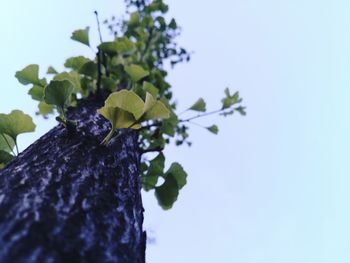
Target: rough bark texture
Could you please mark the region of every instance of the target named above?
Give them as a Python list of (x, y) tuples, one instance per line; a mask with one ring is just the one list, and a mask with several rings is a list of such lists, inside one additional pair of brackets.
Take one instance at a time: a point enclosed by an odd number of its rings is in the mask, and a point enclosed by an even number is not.
[(143, 213), (138, 172), (140, 158), (136, 133), (128, 132), (111, 142), (108, 147), (101, 146), (100, 142), (109, 130), (109, 124), (95, 112), (100, 105), (92, 100), (83, 103), (69, 112), (69, 118), (79, 121), (76, 130), (69, 132), (60, 125), (54, 128), (28, 148), (0, 172), (0, 262), (115, 262), (140, 263), (144, 262), (145, 244), (145, 234), (142, 230)]

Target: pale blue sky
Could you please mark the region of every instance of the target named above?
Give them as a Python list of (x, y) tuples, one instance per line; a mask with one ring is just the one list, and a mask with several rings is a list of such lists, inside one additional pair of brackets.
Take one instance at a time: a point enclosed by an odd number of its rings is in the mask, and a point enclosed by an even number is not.
[[(144, 194), (146, 213), (145, 227), (156, 243), (148, 245), (147, 256), (149, 263), (208, 262), (271, 263), (344, 263), (350, 261), (350, 210), (349, 173), (350, 125), (348, 120), (350, 92), (350, 2), (343, 0), (262, 0), (167, 1), (183, 30), (180, 42), (194, 53), (191, 63), (177, 67), (169, 76), (179, 103), (179, 109), (184, 109), (200, 96), (207, 99), (208, 108), (216, 109), (225, 86), (240, 90), (249, 111), (246, 117), (235, 116), (227, 119), (212, 117), (201, 120), (203, 124), (218, 123), (220, 130), (218, 137), (196, 127), (192, 129), (193, 148), (169, 148), (166, 153), (170, 161), (179, 161), (189, 173), (188, 184), (180, 194), (179, 199), (171, 211), (164, 212), (158, 207), (152, 194)], [(91, 57), (91, 51), (68, 39), (72, 31), (89, 25), (96, 32), (94, 9), (98, 10), (102, 18), (122, 13), (121, 1), (114, 0), (54, 1), (35, 0), (27, 1), (13, 0), (0, 3), (2, 14), (0, 18), (1, 82), (0, 112), (7, 112), (17, 107), (34, 115), (35, 105), (26, 93), (28, 89), (19, 85), (13, 76), (16, 71), (31, 63), (37, 63), (45, 68), (50, 65), (60, 68), (67, 56), (84, 54)], [(38, 130), (36, 134), (23, 136), (19, 141), (23, 149), (56, 123), (37, 118)]]

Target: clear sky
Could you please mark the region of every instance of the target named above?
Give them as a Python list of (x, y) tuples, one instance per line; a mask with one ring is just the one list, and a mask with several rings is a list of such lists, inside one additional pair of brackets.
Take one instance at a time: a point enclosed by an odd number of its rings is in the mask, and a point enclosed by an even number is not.
[[(147, 246), (148, 263), (210, 262), (231, 263), (335, 263), (350, 262), (350, 183), (349, 174), (350, 125), (348, 116), (350, 93), (350, 2), (345, 0), (230, 0), (200, 1), (170, 0), (171, 13), (184, 30), (179, 42), (194, 52), (191, 63), (179, 66), (170, 75), (169, 80), (173, 85), (181, 109), (185, 109), (200, 96), (207, 100), (208, 108), (217, 109), (225, 87), (240, 91), (248, 112), (247, 117), (211, 118), (200, 120), (204, 124), (218, 123), (220, 131), (217, 137), (197, 127), (192, 128), (193, 147), (171, 148), (166, 151), (169, 161), (179, 161), (189, 173), (188, 181), (173, 209), (165, 212), (158, 207), (152, 193), (143, 195), (146, 212), (145, 227), (152, 242)], [(0, 112), (6, 113), (16, 107), (34, 115), (35, 105), (27, 94), (27, 88), (20, 85), (13, 76), (16, 71), (31, 63), (42, 65), (43, 72), (49, 64), (61, 69), (65, 58), (75, 55), (93, 56), (92, 51), (68, 39), (72, 31), (90, 25), (92, 32), (97, 32), (93, 10), (99, 10), (101, 18), (123, 13), (121, 0), (32, 1), (1, 1), (0, 32), (0, 77)], [(35, 134), (22, 136), (19, 143), (22, 150), (56, 123), (52, 120), (46, 121), (36, 117), (38, 128)], [(97, 40), (95, 33), (91, 37)]]

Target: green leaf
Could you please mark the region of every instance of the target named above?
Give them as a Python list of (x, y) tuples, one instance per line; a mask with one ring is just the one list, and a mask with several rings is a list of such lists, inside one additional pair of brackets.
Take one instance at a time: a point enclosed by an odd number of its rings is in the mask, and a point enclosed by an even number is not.
[(204, 98), (200, 98), (190, 107), (190, 111), (191, 110), (202, 112), (205, 112), (206, 110), (206, 104), (204, 100), (202, 99)]
[(169, 28), (173, 29), (173, 30), (177, 29), (177, 24), (175, 20), (176, 19), (172, 19), (169, 24)]
[(68, 102), (73, 90), (73, 84), (68, 80), (52, 80), (49, 84), (45, 89), (45, 94), (44, 99), (47, 104), (55, 105), (62, 110), (64, 109)]
[(205, 128), (207, 129), (207, 130), (214, 134), (218, 134), (218, 126), (217, 125), (213, 125)]
[(143, 115), (144, 109), (144, 103), (143, 101), (135, 92), (127, 90), (120, 90), (122, 91), (114, 92), (109, 96), (105, 102), (105, 106), (114, 108), (117, 107), (132, 114), (134, 116), (135, 120), (137, 120)]
[(47, 71), (47, 74), (56, 74), (59, 73), (55, 70), (57, 69), (55, 69), (51, 66), (50, 66)]
[(134, 83), (140, 80), (149, 75), (149, 72), (145, 70), (140, 66), (133, 64), (129, 66), (127, 66), (126, 65), (125, 70), (128, 74)]
[(165, 210), (167, 210), (171, 208), (177, 199), (179, 192), (177, 180), (171, 175), (170, 175), (165, 178), (165, 182), (160, 186), (155, 188), (155, 195), (158, 201), (158, 204)]
[(0, 134), (0, 150), (3, 151), (7, 152), (11, 152), (15, 145), (15, 143), (11, 137), (5, 134)]
[(116, 129), (121, 128), (131, 128), (136, 129), (140, 127), (140, 125), (135, 123), (136, 119), (134, 118), (133, 114), (122, 109), (117, 107), (111, 107), (105, 106), (99, 109), (98, 108), (98, 113), (105, 117), (107, 119), (111, 122), (112, 128)]
[(230, 93), (229, 88), (226, 88), (224, 92), (225, 92), (226, 97), (222, 99), (222, 105), (223, 103), (222, 109), (226, 109), (231, 107), (233, 105), (241, 102), (243, 100), (239, 98), (239, 94), (240, 93), (236, 92), (232, 95), (230, 95)]
[(143, 89), (145, 92), (149, 92), (155, 99), (157, 97), (158, 93), (159, 90), (152, 84), (146, 81), (144, 81), (143, 84)]
[(73, 86), (73, 92), (75, 93), (82, 92), (81, 83), (81, 78), (78, 72), (74, 71), (70, 71), (72, 72), (63, 72), (56, 75), (53, 79), (54, 80), (61, 81), (66, 80), (70, 81)]
[(129, 39), (126, 37), (122, 37), (112, 42), (104, 42), (99, 45), (99, 49), (104, 52), (113, 54), (120, 53), (124, 54), (131, 53), (136, 50), (135, 44)]
[(159, 153), (154, 159), (150, 161), (150, 165), (148, 171), (149, 174), (154, 174), (158, 176), (162, 175), (163, 173), (165, 162), (165, 158), (163, 153)]
[(43, 82), (40, 80), (38, 76), (39, 72), (39, 66), (35, 64), (30, 64), (32, 65), (29, 65), (22, 70), (16, 72), (15, 76), (21, 84), (25, 85), (29, 84), (40, 85), (38, 86), (43, 86)]
[(46, 103), (47, 102), (41, 101), (38, 105), (39, 113), (38, 111), (37, 115), (38, 113), (45, 117), (50, 114), (53, 113), (53, 106)]
[(76, 57), (72, 57), (67, 59), (64, 65), (66, 68), (70, 68), (74, 70), (79, 71), (82, 67), (85, 64), (91, 60), (83, 56), (80, 56)]
[(5, 151), (0, 150), (0, 169), (2, 168), (9, 162), (14, 158), (13, 155), (12, 155)]
[(97, 79), (98, 73), (98, 67), (96, 63), (92, 61), (90, 61), (86, 63), (80, 68), (79, 73), (83, 74), (84, 75), (88, 76), (94, 79)]
[(240, 106), (235, 109), (235, 110), (239, 112), (243, 117), (244, 115), (245, 117), (246, 113), (245, 109), (247, 108)]
[(170, 117), (170, 112), (166, 106), (160, 101), (156, 101), (153, 96), (149, 93), (147, 91), (146, 95), (146, 99), (144, 108), (144, 112), (143, 119), (146, 120), (162, 119), (166, 119)]
[(7, 114), (0, 114), (0, 134), (6, 134), (12, 138), (15, 143), (19, 134), (20, 134), (34, 131), (36, 126), (35, 125), (32, 120), (32, 118), (28, 115), (24, 114), (22, 111), (18, 110), (13, 110), (11, 113)]
[(84, 44), (88, 46), (90, 46), (89, 39), (89, 27), (87, 27), (84, 29), (77, 30), (72, 33), (71, 39), (79, 42)]
[(30, 94), (33, 100), (42, 101), (44, 96), (44, 87), (35, 85), (28, 91), (29, 96)]
[(144, 176), (141, 176), (141, 181), (142, 187), (145, 191), (149, 191), (155, 188), (156, 185), (158, 181), (159, 177), (160, 176), (154, 175), (148, 175)]
[(187, 174), (179, 163), (175, 162), (174, 161), (164, 176), (166, 178), (171, 175), (172, 176), (176, 179), (177, 184), (178, 188), (179, 189), (183, 188), (184, 185), (186, 185), (187, 181), (186, 182)]
[(117, 82), (114, 80), (112, 78), (103, 76), (101, 82), (103, 89), (108, 90), (113, 92), (114, 91), (117, 89)]
[(165, 159), (164, 155), (161, 152), (157, 157), (150, 161), (150, 165), (147, 171), (146, 175), (141, 177), (141, 182), (144, 190), (147, 191), (151, 190), (151, 189), (155, 188), (156, 185), (158, 181), (159, 176), (163, 174)]

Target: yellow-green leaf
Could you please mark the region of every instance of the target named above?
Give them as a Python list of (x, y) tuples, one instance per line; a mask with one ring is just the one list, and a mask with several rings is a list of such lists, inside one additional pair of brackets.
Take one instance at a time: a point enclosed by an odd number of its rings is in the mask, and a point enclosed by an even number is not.
[(158, 89), (152, 84), (146, 81), (144, 81), (143, 84), (143, 89), (145, 92), (149, 92), (152, 96), (156, 98), (158, 94)]
[(36, 85), (34, 85), (28, 92), (29, 96), (30, 94), (33, 100), (42, 101), (44, 96), (44, 87)]
[(143, 119), (146, 120), (162, 119), (166, 119), (170, 117), (170, 112), (166, 106), (160, 101), (155, 100), (153, 96), (149, 93), (147, 91), (146, 95), (146, 99), (144, 108), (144, 112)]
[(17, 136), (20, 134), (34, 131), (36, 126), (35, 125), (32, 120), (32, 118), (28, 115), (19, 110), (13, 110), (11, 113), (7, 114), (0, 114), (0, 134), (6, 134), (12, 138), (14, 142), (16, 142)]
[(133, 64), (129, 66), (127, 66), (126, 65), (125, 70), (128, 74), (134, 83), (140, 80), (149, 75), (149, 72), (145, 70), (140, 66)]
[(77, 30), (72, 33), (71, 39), (79, 42), (84, 44), (88, 46), (90, 46), (89, 39), (89, 27), (87, 27), (84, 29)]
[(110, 107), (117, 107), (132, 114), (137, 121), (142, 115), (144, 111), (144, 103), (143, 101), (135, 92), (127, 90), (120, 90), (122, 91), (114, 92), (109, 96), (105, 102), (105, 106)]
[(214, 134), (218, 134), (218, 130), (219, 132), (218, 127), (217, 125), (213, 125), (205, 128), (207, 129), (207, 130)]
[(107, 53), (130, 53), (136, 50), (135, 44), (129, 39), (126, 37), (121, 37), (114, 41), (110, 42), (104, 42), (99, 45), (99, 49)]
[(82, 92), (81, 83), (81, 78), (79, 73), (75, 71), (70, 71), (72, 72), (63, 72), (56, 75), (53, 80), (61, 81), (66, 80), (70, 81), (73, 86), (73, 93)]
[(53, 113), (53, 106), (46, 103), (47, 102), (41, 101), (38, 105), (39, 112), (36, 114), (41, 114), (42, 116), (47, 117), (47, 115)]
[(57, 74), (58, 73), (56, 69), (51, 66), (50, 65), (47, 71), (47, 74)]
[(191, 110), (202, 112), (205, 112), (206, 110), (206, 104), (204, 100), (202, 99), (204, 98), (200, 98), (190, 107), (190, 111)]
[(23, 70), (19, 71), (16, 72), (15, 76), (21, 84), (25, 85), (30, 84), (32, 84), (42, 86), (43, 84), (38, 75), (39, 73), (39, 66), (35, 64), (31, 64), (24, 68)]
[(131, 128), (136, 129), (140, 128), (140, 124), (137, 124), (133, 114), (118, 107), (111, 107), (105, 106), (99, 109), (98, 110), (99, 115), (100, 114), (110, 121), (112, 126), (112, 129), (125, 128)]

